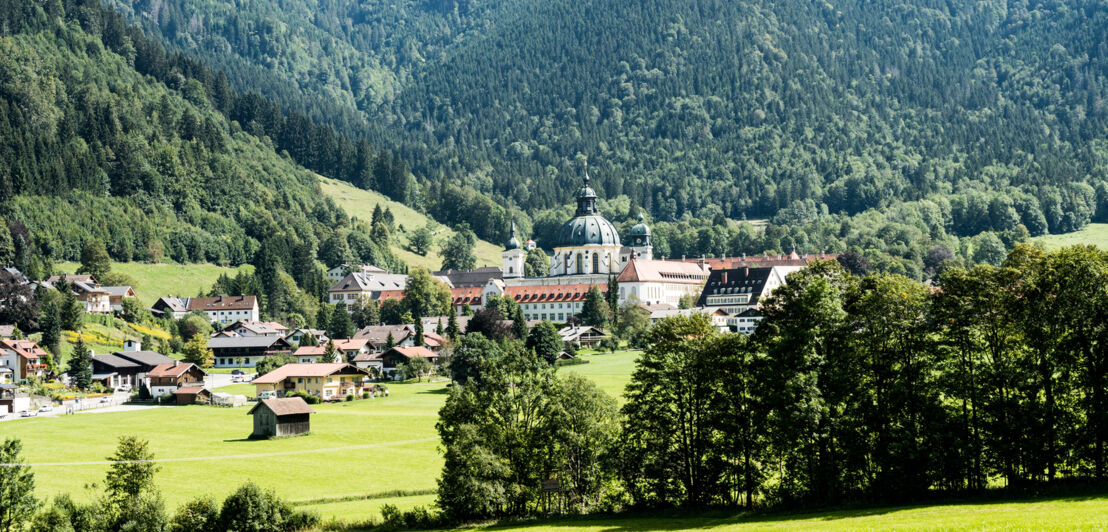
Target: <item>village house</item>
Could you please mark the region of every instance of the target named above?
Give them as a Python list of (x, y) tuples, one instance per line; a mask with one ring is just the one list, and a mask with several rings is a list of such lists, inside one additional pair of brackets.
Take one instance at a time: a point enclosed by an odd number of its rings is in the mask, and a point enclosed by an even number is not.
[(412, 347), (395, 347), (377, 355), (381, 363), (379, 369), (381, 375), (386, 378), (400, 378), (399, 371), (399, 365), (408, 363), (412, 359), (418, 357), (427, 359), (433, 366), (437, 366), (439, 361), (439, 357), (436, 353), (425, 347), (421, 346), (414, 346)]
[(303, 340), (305, 336), (310, 335), (314, 337), (317, 343), (325, 344), (328, 339), (326, 331), (320, 329), (302, 328), (296, 328), (291, 331), (285, 336), (285, 340), (291, 344), (299, 346)]
[(210, 322), (217, 323), (225, 326), (240, 320), (258, 322), (260, 313), (256, 296), (241, 296), (232, 296), (202, 297), (190, 298), (162, 297), (150, 309), (157, 315), (167, 315), (179, 320), (192, 312), (202, 312), (206, 314)]
[(240, 336), (226, 337), (217, 336), (209, 339), (208, 346), (212, 351), (215, 362), (215, 367), (252, 367), (265, 357), (279, 354), (292, 352), (292, 347), (282, 336), (260, 336), (244, 337)]
[(184, 363), (176, 361), (172, 363), (160, 364), (146, 374), (147, 387), (154, 398), (176, 393), (180, 388), (188, 388), (203, 387), (207, 373), (197, 365), (190, 363)]
[(382, 326), (368, 326), (358, 330), (353, 337), (359, 339), (366, 339), (370, 350), (376, 352), (381, 352), (388, 348), (388, 342), (391, 334), (392, 344), (394, 346), (410, 347), (414, 345), (415, 335), (412, 326), (406, 325), (386, 325)]
[(60, 282), (69, 285), (78, 300), (85, 304), (85, 312), (92, 314), (106, 314), (122, 311), (122, 302), (124, 298), (133, 298), (137, 296), (131, 286), (101, 286), (93, 276), (86, 274), (68, 274), (63, 276), (54, 275), (42, 283), (47, 287), (56, 288)]
[(379, 301), (383, 294), (385, 299), (394, 298), (394, 293), (404, 291), (407, 284), (408, 275), (383, 273), (363, 270), (350, 273), (334, 284), (328, 291), (329, 297), (328, 301), (332, 304), (344, 304), (352, 311), (359, 299)]
[(257, 393), (272, 391), (281, 396), (294, 392), (303, 392), (326, 401), (341, 400), (348, 395), (361, 395), (363, 382), (370, 375), (364, 370), (346, 363), (293, 363), (287, 364), (253, 380)]
[(732, 329), (749, 334), (753, 332), (761, 320), (761, 313), (746, 312), (760, 308), (761, 299), (778, 287), (784, 285), (788, 274), (802, 269), (803, 265), (797, 265), (762, 267), (747, 267), (713, 270), (697, 303), (698, 307), (719, 307), (730, 315), (728, 323)]
[(596, 327), (580, 325), (578, 326), (568, 326), (559, 330), (559, 334), (563, 342), (572, 343), (579, 347), (591, 347), (598, 343), (604, 338), (608, 336), (606, 332)]
[(93, 380), (103, 383), (107, 387), (114, 389), (125, 385), (135, 387), (146, 382), (146, 375), (159, 365), (176, 363), (176, 360), (156, 352), (141, 350), (141, 343), (133, 341), (125, 345), (125, 351), (101, 355), (93, 355), (92, 360)]
[(294, 351), (293, 355), (298, 363), (336, 363), (342, 361), (342, 354), (336, 349), (330, 360), (325, 360), (324, 356), (326, 353), (326, 346), (303, 346)]
[(297, 397), (291, 398), (261, 399), (247, 414), (252, 415), (254, 427), (251, 438), (266, 438), (292, 436), (310, 433), (310, 415), (315, 413), (302, 398)]
[(32, 376), (42, 377), (45, 371), (46, 366), (44, 362), (48, 353), (34, 342), (29, 340), (2, 339), (0, 343), (0, 382), (19, 383)]
[(239, 320), (224, 328), (222, 332), (229, 332), (239, 336), (247, 337), (260, 336), (278, 336), (285, 337), (289, 328), (277, 322), (255, 321)]
[(326, 277), (333, 283), (342, 280), (349, 272), (359, 271), (374, 274), (382, 274), (387, 273), (387, 271), (376, 266), (370, 265), (352, 266), (348, 264), (343, 264), (328, 270)]

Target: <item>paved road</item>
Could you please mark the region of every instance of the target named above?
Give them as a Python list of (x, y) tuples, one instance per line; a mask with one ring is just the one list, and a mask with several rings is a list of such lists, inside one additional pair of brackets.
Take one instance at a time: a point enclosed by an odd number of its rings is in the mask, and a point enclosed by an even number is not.
[[(208, 385), (209, 389), (214, 389), (233, 384), (239, 384), (233, 382), (233, 375), (229, 374), (221, 373), (219, 374), (210, 374), (208, 377)], [(245, 378), (244, 382), (248, 382), (254, 378), (256, 374), (249, 374), (244, 376)]]

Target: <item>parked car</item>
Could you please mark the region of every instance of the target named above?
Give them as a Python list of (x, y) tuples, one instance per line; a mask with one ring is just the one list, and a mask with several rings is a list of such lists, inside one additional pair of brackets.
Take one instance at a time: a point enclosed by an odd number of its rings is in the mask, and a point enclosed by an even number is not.
[(53, 405), (48, 403), (43, 405), (39, 408), (39, 412), (52, 412), (53, 410)]
[(21, 417), (33, 417), (37, 416), (37, 412), (33, 410), (25, 410), (21, 412)]
[(237, 374), (233, 374), (232, 378), (232, 382), (235, 383), (240, 383), (244, 382), (244, 377), (241, 375)]
[(116, 389), (117, 392), (124, 392), (122, 393), (130, 392), (132, 387), (130, 384), (123, 384)]
[(260, 400), (267, 399), (272, 399), (277, 397), (276, 392), (271, 390), (267, 391), (264, 391), (258, 394), (257, 398)]
[(231, 371), (231, 375), (236, 375), (240, 376), (245, 375), (244, 371), (240, 369), (235, 369)]

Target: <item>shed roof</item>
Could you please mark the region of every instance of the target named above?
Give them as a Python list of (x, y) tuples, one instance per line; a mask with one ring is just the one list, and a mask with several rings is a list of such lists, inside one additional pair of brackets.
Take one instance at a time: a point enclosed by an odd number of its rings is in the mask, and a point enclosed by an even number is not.
[(263, 405), (277, 416), (281, 416), (299, 414), (308, 414), (315, 413), (301, 397), (294, 397), (290, 398), (262, 399), (246, 414), (251, 415)]

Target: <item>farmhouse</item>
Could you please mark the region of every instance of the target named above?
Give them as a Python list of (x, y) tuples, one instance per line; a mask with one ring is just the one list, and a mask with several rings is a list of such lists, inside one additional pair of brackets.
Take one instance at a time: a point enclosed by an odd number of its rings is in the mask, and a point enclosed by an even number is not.
[(294, 392), (302, 392), (318, 397), (322, 400), (342, 400), (347, 395), (357, 395), (361, 393), (364, 379), (369, 376), (366, 371), (350, 364), (340, 363), (291, 363), (254, 379), (257, 394), (268, 391), (274, 391), (279, 397)]
[(381, 363), (379, 369), (383, 377), (390, 378), (394, 378), (398, 376), (398, 366), (408, 363), (412, 359), (418, 357), (425, 358), (430, 362), (432, 366), (437, 366), (439, 361), (439, 356), (435, 353), (426, 347), (420, 346), (414, 346), (412, 347), (395, 347), (380, 354), (378, 357)]
[(291, 436), (310, 433), (310, 414), (315, 413), (301, 397), (260, 400), (247, 414), (253, 416), (254, 428), (251, 438), (262, 438)]
[[(93, 380), (102, 382), (106, 387), (113, 388), (126, 385), (135, 386), (145, 382), (147, 374), (159, 365), (174, 364), (176, 360), (156, 352), (136, 350), (102, 355), (93, 355), (92, 362)], [(133, 346), (142, 347), (138, 342), (130, 344)]]
[(344, 303), (351, 311), (359, 299), (378, 300), (385, 293), (405, 290), (408, 275), (383, 273), (372, 271), (363, 270), (350, 273), (334, 284), (329, 290), (329, 302), (333, 304)]
[(188, 386), (180, 388), (173, 392), (176, 400), (176, 404), (180, 405), (199, 404), (212, 404), (212, 395), (211, 391), (201, 386)]
[(168, 315), (176, 319), (182, 318), (188, 314), (196, 311), (205, 312), (210, 322), (217, 322), (223, 325), (227, 325), (240, 320), (259, 321), (259, 308), (256, 296), (240, 296), (201, 297), (191, 298), (162, 297), (150, 309), (157, 315)]
[(191, 388), (202, 387), (207, 373), (195, 364), (176, 361), (172, 363), (161, 364), (152, 369), (146, 376), (148, 389), (154, 398), (176, 393), (180, 388)]
[(368, 326), (361, 329), (355, 333), (354, 338), (368, 340), (368, 345), (372, 351), (381, 352), (388, 348), (389, 336), (392, 338), (393, 346), (409, 347), (414, 345), (414, 332), (411, 326), (405, 325), (388, 325), (384, 326)]
[(267, 356), (292, 352), (291, 345), (281, 336), (224, 337), (220, 336), (209, 339), (208, 346), (212, 351), (215, 359), (215, 367), (253, 367), (258, 362)]
[(593, 346), (608, 335), (602, 330), (598, 328), (590, 326), (569, 326), (559, 330), (559, 334), (563, 342), (569, 342), (581, 346)]
[(239, 320), (224, 328), (222, 332), (228, 332), (235, 333), (235, 335), (247, 337), (252, 336), (286, 336), (288, 328), (281, 324), (276, 322), (251, 321), (245, 320)]
[(31, 340), (0, 339), (0, 382), (20, 382), (32, 376), (41, 377), (45, 370), (44, 358), (48, 353)]
[(292, 353), (298, 363), (334, 363), (340, 361), (340, 356), (337, 351), (333, 354), (330, 360), (325, 360), (324, 357), (326, 350), (326, 346), (302, 346)]

